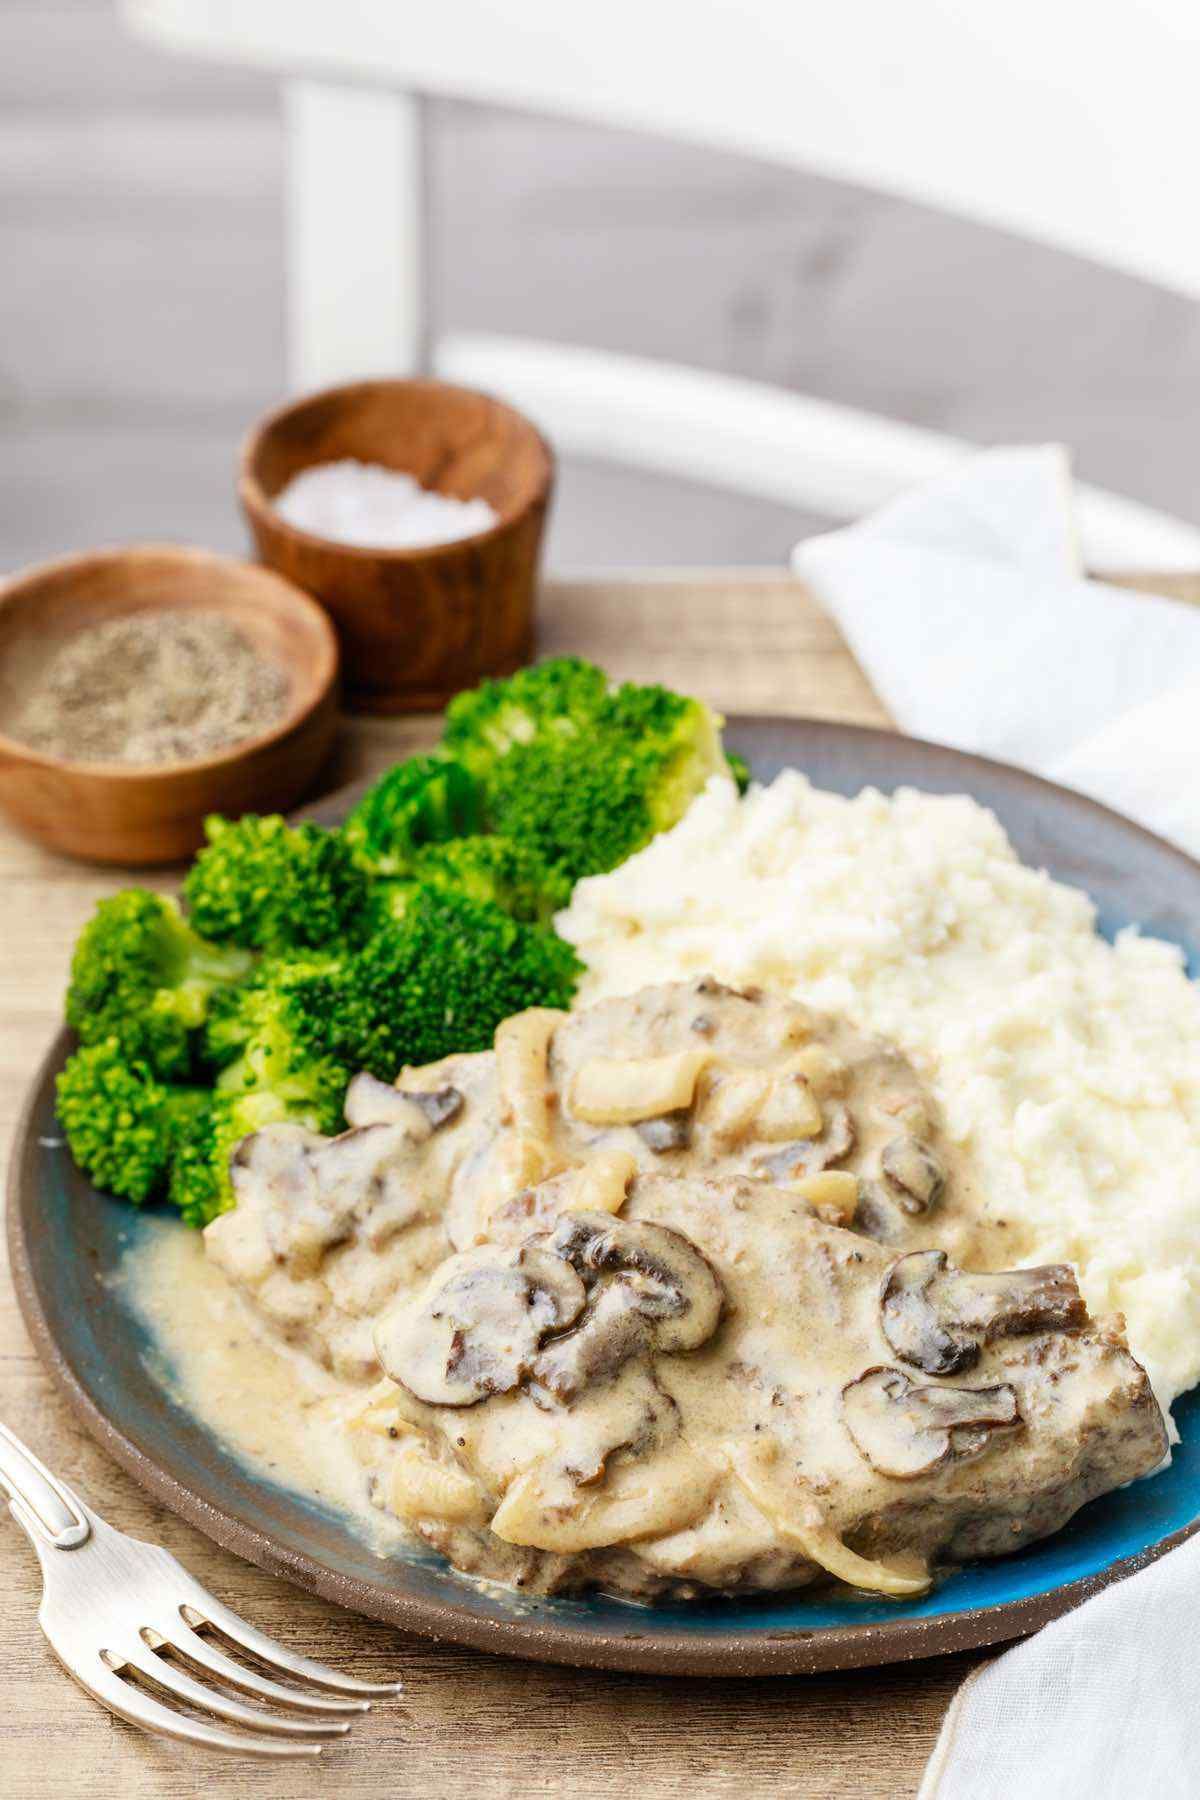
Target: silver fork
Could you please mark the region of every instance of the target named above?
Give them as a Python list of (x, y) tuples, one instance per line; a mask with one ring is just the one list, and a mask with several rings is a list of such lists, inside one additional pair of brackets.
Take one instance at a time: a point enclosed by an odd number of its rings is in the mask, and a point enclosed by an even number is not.
[[(370, 1710), (370, 1699), (398, 1694), (401, 1683), (372, 1684), (347, 1677), (330, 1667), (284, 1648), (214, 1599), (169, 1552), (113, 1529), (45, 1468), (9, 1429), (0, 1423), (0, 1489), (8, 1498), (10, 1512), (32, 1541), (42, 1567), (44, 1588), (38, 1622), (61, 1663), (90, 1695), (131, 1724), (187, 1742), (269, 1757), (316, 1756), (328, 1741), (349, 1731), (349, 1717)], [(267, 1666), (309, 1686), (289, 1686), (254, 1672), (198, 1631), (203, 1625)], [(245, 1729), (231, 1730), (176, 1709), (171, 1699)], [(230, 1687), (265, 1704), (253, 1705), (227, 1691)], [(209, 1687), (192, 1669), (223, 1685)]]

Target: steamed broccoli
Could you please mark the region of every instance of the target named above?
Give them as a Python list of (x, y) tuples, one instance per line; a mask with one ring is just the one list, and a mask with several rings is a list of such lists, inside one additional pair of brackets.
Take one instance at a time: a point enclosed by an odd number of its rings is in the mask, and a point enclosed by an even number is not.
[(111, 1037), (76, 1050), (57, 1079), (58, 1116), (74, 1159), (100, 1188), (140, 1204), (165, 1192), (174, 1156), (184, 1144), (205, 1135), (211, 1096), (201, 1088), (172, 1086), (157, 1079), (145, 1062), (130, 1059), (118, 1038)]
[(374, 875), (391, 876), (409, 873), (422, 847), (479, 831), (482, 820), (482, 799), (475, 782), (460, 763), (443, 755), (416, 756), (393, 767), (371, 787), (346, 820), (342, 837), (362, 866)]
[[(207, 821), (208, 842), (185, 881), (188, 921), (175, 903), (135, 889), (103, 904), (77, 947), (67, 1011), (85, 1044), (60, 1077), (60, 1111), (71, 1148), (96, 1183), (137, 1201), (164, 1196), (195, 1226), (234, 1205), (228, 1158), (241, 1138), (275, 1122), (293, 1121), (326, 1135), (342, 1128), (345, 1087), (360, 1067), (388, 1081), (404, 1066), (487, 1049), (503, 1019), (532, 1005), (569, 1006), (582, 966), (573, 949), (546, 927), (579, 877), (616, 866), (679, 819), (712, 773), (730, 773), (744, 786), (745, 765), (722, 755), (718, 720), (703, 703), (658, 687), (612, 686), (603, 671), (577, 658), (559, 658), (459, 696), (449, 707), (443, 749), (396, 766), (369, 790), (339, 833), (273, 816)], [(188, 1086), (200, 1070), (216, 1083), (209, 1091)]]
[(272, 953), (342, 943), (361, 934), (367, 911), (367, 879), (340, 835), (311, 823), (290, 827), (282, 817), (247, 815), (234, 823), (216, 816), (206, 820), (207, 847), (200, 852), (184, 883), (184, 896), (195, 928), (213, 939)]
[(558, 657), (520, 671), (504, 680), (487, 680), (474, 689), (457, 695), (447, 707), (444, 744), (476, 777), (485, 781), (499, 760), (517, 746), (550, 745), (586, 731), (602, 710), (610, 687), (604, 671), (577, 657)]
[(611, 746), (622, 761), (633, 752), (641, 768), (647, 830), (644, 841), (676, 824), (713, 774), (730, 775), (720, 736), (722, 720), (700, 700), (680, 695), (661, 686), (643, 686), (625, 683), (612, 695), (601, 720), (601, 743)]
[(559, 871), (551, 868), (536, 850), (499, 835), (465, 837), (425, 848), (416, 858), (411, 880), (379, 883), (372, 892), (376, 915), (381, 923), (400, 920), (418, 884), (465, 895), (477, 901), (491, 901), (515, 919), (525, 923), (548, 924), (554, 913), (568, 904), (572, 883)]
[(572, 881), (612, 869), (678, 821), (711, 776), (728, 770), (720, 745), (718, 720), (703, 703), (660, 688), (627, 685), (608, 697), (588, 731), (555, 742), (515, 747), (495, 763), (487, 783), (489, 817), (496, 830), (534, 849)]
[(294, 998), (293, 1022), (304, 1019), (303, 998), (307, 986), (316, 978), (343, 968), (348, 952), (326, 951), (297, 951), (287, 955), (262, 959), (246, 980), (214, 997), (204, 1035), (204, 1051), (208, 1063), (219, 1071), (241, 1056), (268, 1019), (278, 1018)]
[(725, 754), (730, 774), (736, 784), (739, 794), (746, 794), (752, 779), (750, 767), (746, 759), (737, 752), (726, 750)]
[(212, 1022), (209, 1035), (210, 1053), (224, 1062), (216, 1083), (216, 1097), (270, 1093), (279, 1104), (279, 1115), (312, 1122), (312, 1129), (325, 1131), (335, 1128), (341, 1117), (341, 1102), (351, 1071), (327, 1054), (332, 1024), (325, 1009), (330, 994), (338, 992), (345, 965), (333, 957), (323, 961), (268, 964), (236, 996), (232, 995)]
[(235, 1203), (229, 1176), (229, 1156), (241, 1139), (266, 1125), (288, 1120), (324, 1134), (336, 1133), (342, 1126), (342, 1100), (352, 1072), (323, 1051), (329, 1023), (320, 1010), (343, 964), (334, 956), (312, 955), (291, 960), (265, 960), (245, 984), (220, 996), (207, 1025), (206, 1042), (209, 1059), (221, 1069), (214, 1089), (206, 1138), (193, 1137), (172, 1161), (169, 1197), (189, 1223), (202, 1225)]
[(447, 712), (446, 745), (483, 783), (489, 829), (537, 851), (568, 881), (611, 869), (679, 819), (712, 773), (729, 772), (720, 744), (719, 721), (703, 703), (660, 687), (628, 684), (612, 690), (603, 671), (577, 658), (559, 658), (522, 671), (508, 680), (490, 682), (453, 700)]
[(118, 1038), (129, 1061), (143, 1061), (158, 1077), (185, 1081), (192, 1076), (199, 1035), (214, 995), (245, 976), (253, 960), (244, 950), (207, 943), (187, 924), (174, 900), (140, 889), (129, 889), (101, 902), (75, 947), (65, 1008), (67, 1020), (85, 1045)]
[(233, 1197), (226, 1173), (223, 1180), (220, 1160), (215, 1149), (215, 1105), (211, 1095), (206, 1095), (207, 1107), (197, 1118), (194, 1128), (183, 1135), (175, 1147), (170, 1162), (167, 1198), (180, 1212), (185, 1223), (200, 1230), (220, 1213), (232, 1207)]
[(293, 1122), (331, 1133), (340, 1128), (340, 1104), (337, 1119), (317, 1118), (309, 1110), (293, 1110), (271, 1089), (251, 1089), (228, 1093), (218, 1090), (211, 1098), (203, 1129), (189, 1134), (172, 1155), (167, 1197), (171, 1204), (177, 1207), (186, 1223), (201, 1229), (222, 1213), (232, 1209), (236, 1201), (230, 1175), (230, 1157), (243, 1138), (273, 1123)]
[(453, 1052), (490, 1049), (496, 1027), (505, 1018), (530, 1006), (568, 1006), (582, 967), (573, 949), (550, 931), (514, 920), (493, 903), (417, 884), (398, 922), (380, 932), (336, 974), (315, 980), (306, 999), (314, 1033), (323, 1028), (326, 1053), (351, 1068), (366, 1068), (382, 1079), (392, 1080), (403, 1065), (431, 1063)]

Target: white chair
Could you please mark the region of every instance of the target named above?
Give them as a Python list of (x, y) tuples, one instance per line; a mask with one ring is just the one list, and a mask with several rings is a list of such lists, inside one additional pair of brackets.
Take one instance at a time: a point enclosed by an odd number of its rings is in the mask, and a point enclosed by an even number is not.
[[(421, 7), (383, 0), (121, 0), (132, 27), (173, 49), (277, 69), (287, 85), (290, 376), (300, 388), (418, 367), (506, 395), (539, 420), (560, 448), (716, 484), (849, 519), (943, 467), (966, 447), (942, 434), (755, 383), (646, 359), (509, 336), (458, 332), (428, 342), (423, 311), (420, 95), (454, 96), (700, 141), (899, 195), (1053, 245), (1200, 300), (1200, 234), (1194, 215), (1195, 94), (1200, 71), (1200, 9), (1190, 0), (716, 0), (433, 0)], [(1200, 530), (1135, 503), (1088, 488), (1081, 509), (1085, 551), (1092, 564), (1162, 569), (1200, 566)]]

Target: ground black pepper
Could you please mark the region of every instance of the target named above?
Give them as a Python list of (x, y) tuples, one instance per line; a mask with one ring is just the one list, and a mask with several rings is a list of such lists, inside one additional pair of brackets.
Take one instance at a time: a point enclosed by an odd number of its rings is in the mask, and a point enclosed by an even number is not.
[(72, 760), (152, 765), (203, 758), (271, 728), (287, 708), (288, 680), (282, 669), (258, 652), (244, 635), (218, 612), (164, 609), (107, 620), (78, 632), (54, 650), (9, 728), (10, 734), (36, 750)]

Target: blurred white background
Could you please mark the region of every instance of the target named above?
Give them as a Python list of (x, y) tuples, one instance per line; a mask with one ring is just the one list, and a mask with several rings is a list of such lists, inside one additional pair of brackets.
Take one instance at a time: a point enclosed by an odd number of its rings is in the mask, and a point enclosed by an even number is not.
[[(1199, 524), (1200, 307), (1081, 261), (891, 199), (692, 147), (468, 106), (428, 106), (432, 313), (437, 326), (507, 331), (663, 357), (795, 388), (983, 442), (1056, 438), (1073, 445), (1085, 478)], [(244, 426), (284, 390), (282, 128), (275, 80), (161, 54), (127, 34), (107, 0), (0, 0), (0, 568), (102, 541), (157, 536), (238, 548), (244, 541), (232, 494), (233, 453)], [(811, 520), (788, 508), (626, 471), (567, 463), (550, 540), (551, 567), (779, 563)]]

